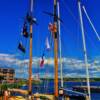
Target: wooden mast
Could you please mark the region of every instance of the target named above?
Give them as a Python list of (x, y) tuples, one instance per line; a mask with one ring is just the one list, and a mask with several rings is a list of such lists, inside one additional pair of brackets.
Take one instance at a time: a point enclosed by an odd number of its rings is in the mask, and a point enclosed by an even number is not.
[[(54, 86), (55, 92), (54, 90), (55, 100), (58, 99), (58, 38), (57, 29), (54, 33), (54, 59), (55, 73)], [(57, 12), (56, 14), (57, 10), (57, 0), (54, 0), (54, 24), (57, 28)]]
[(33, 0), (30, 0), (30, 15), (31, 19), (30, 24), (30, 53), (29, 66), (29, 95), (32, 95), (32, 16), (33, 4)]

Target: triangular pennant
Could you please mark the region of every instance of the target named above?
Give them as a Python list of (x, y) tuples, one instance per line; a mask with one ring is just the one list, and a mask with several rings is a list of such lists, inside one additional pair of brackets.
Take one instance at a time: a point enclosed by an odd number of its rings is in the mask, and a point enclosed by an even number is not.
[(49, 50), (50, 50), (50, 46), (49, 41), (47, 36), (45, 44), (46, 45), (46, 49)]

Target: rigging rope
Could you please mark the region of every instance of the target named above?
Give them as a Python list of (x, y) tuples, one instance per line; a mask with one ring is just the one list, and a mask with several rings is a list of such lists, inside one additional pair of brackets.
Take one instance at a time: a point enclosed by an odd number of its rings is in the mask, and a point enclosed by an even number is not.
[[(76, 22), (76, 24), (78, 24), (79, 25), (79, 22), (75, 15), (73, 14), (72, 10), (70, 8), (68, 5), (66, 6), (65, 4), (67, 3), (64, 2), (64, 0), (61, 0), (61, 2), (63, 6), (62, 6), (62, 9), (63, 7), (65, 8), (63, 10), (66, 10), (66, 12), (69, 12), (69, 13), (72, 16), (73, 20)], [(68, 14), (66, 13), (66, 15)], [(66, 1), (66, 0), (65, 0)], [(65, 13), (64, 14), (65, 14)]]
[[(20, 65), (18, 65), (18, 60), (16, 58), (16, 63), (18, 66), (16, 67), (22, 67), (19, 69), (20, 68), (15, 69), (20, 71), (16, 72), (17, 73), (15, 74), (19, 77), (20, 76), (20, 78), (21, 78), (25, 77), (22, 75), (26, 75), (22, 73), (25, 71), (23, 71), (23, 67)], [(17, 43), (19, 43), (21, 39), (22, 40), (23, 40), (22, 35), (22, 33), (20, 35), (20, 39), (19, 37)], [(16, 52), (17, 52), (19, 52), (18, 48), (17, 46), (16, 48)], [(20, 57), (23, 59), (25, 58), (25, 54), (23, 57), (24, 58)], [(19, 55), (19, 53), (18, 53), (18, 57)], [(22, 30), (20, 31), (22, 32)], [(22, 53), (21, 51), (20, 53)], [(25, 44), (26, 44), (26, 43), (25, 42)], [(21, 61), (22, 61), (22, 60), (21, 59)], [(24, 67), (24, 64), (23, 65)], [(20, 74), (18, 75), (17, 74)], [(18, 85), (17, 86), (18, 88)]]
[(90, 24), (96, 35), (99, 41), (100, 41), (100, 37), (95, 27), (94, 26), (94, 25), (91, 20), (85, 8), (85, 6), (82, 7), (85, 14)]
[(48, 90), (48, 83), (49, 85), (48, 80), (48, 76), (49, 70), (48, 72), (49, 62), (49, 57), (48, 56), (50, 55), (52, 48), (52, 41), (53, 41), (51, 33), (49, 33), (50, 35), (50, 50), (48, 52), (48, 49), (47, 51), (45, 47), (45, 53), (47, 61), (47, 63), (45, 67), (46, 67), (46, 71), (44, 75), (45, 75), (44, 78), (45, 76), (44, 85), (45, 91), (47, 94)]

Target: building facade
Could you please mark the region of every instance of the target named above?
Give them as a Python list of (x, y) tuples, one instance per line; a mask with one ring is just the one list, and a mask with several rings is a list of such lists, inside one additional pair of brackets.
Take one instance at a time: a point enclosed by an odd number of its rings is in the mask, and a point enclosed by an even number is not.
[(0, 80), (3, 80), (7, 82), (13, 81), (15, 76), (15, 70), (11, 68), (0, 68), (0, 76), (2, 79)]

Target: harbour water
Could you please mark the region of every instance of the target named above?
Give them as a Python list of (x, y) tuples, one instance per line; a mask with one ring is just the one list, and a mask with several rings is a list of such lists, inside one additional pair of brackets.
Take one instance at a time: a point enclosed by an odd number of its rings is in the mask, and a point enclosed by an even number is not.
[[(39, 93), (48, 93), (53, 94), (54, 92), (54, 82), (52, 81), (43, 81), (42, 84), (37, 84), (32, 87), (33, 89), (34, 90), (31, 92), (36, 93), (38, 92)], [(86, 85), (86, 82), (64, 82), (64, 88), (67, 89), (72, 90), (72, 87), (75, 86), (79, 86)], [(91, 93), (92, 100), (100, 100), (100, 93)], [(91, 82), (91, 86), (100, 86), (100, 82)], [(22, 89), (28, 89), (28, 87), (27, 86), (23, 86)], [(71, 92), (66, 92), (69, 93), (70, 95), (74, 94)], [(59, 83), (59, 88), (60, 86), (60, 81)]]

